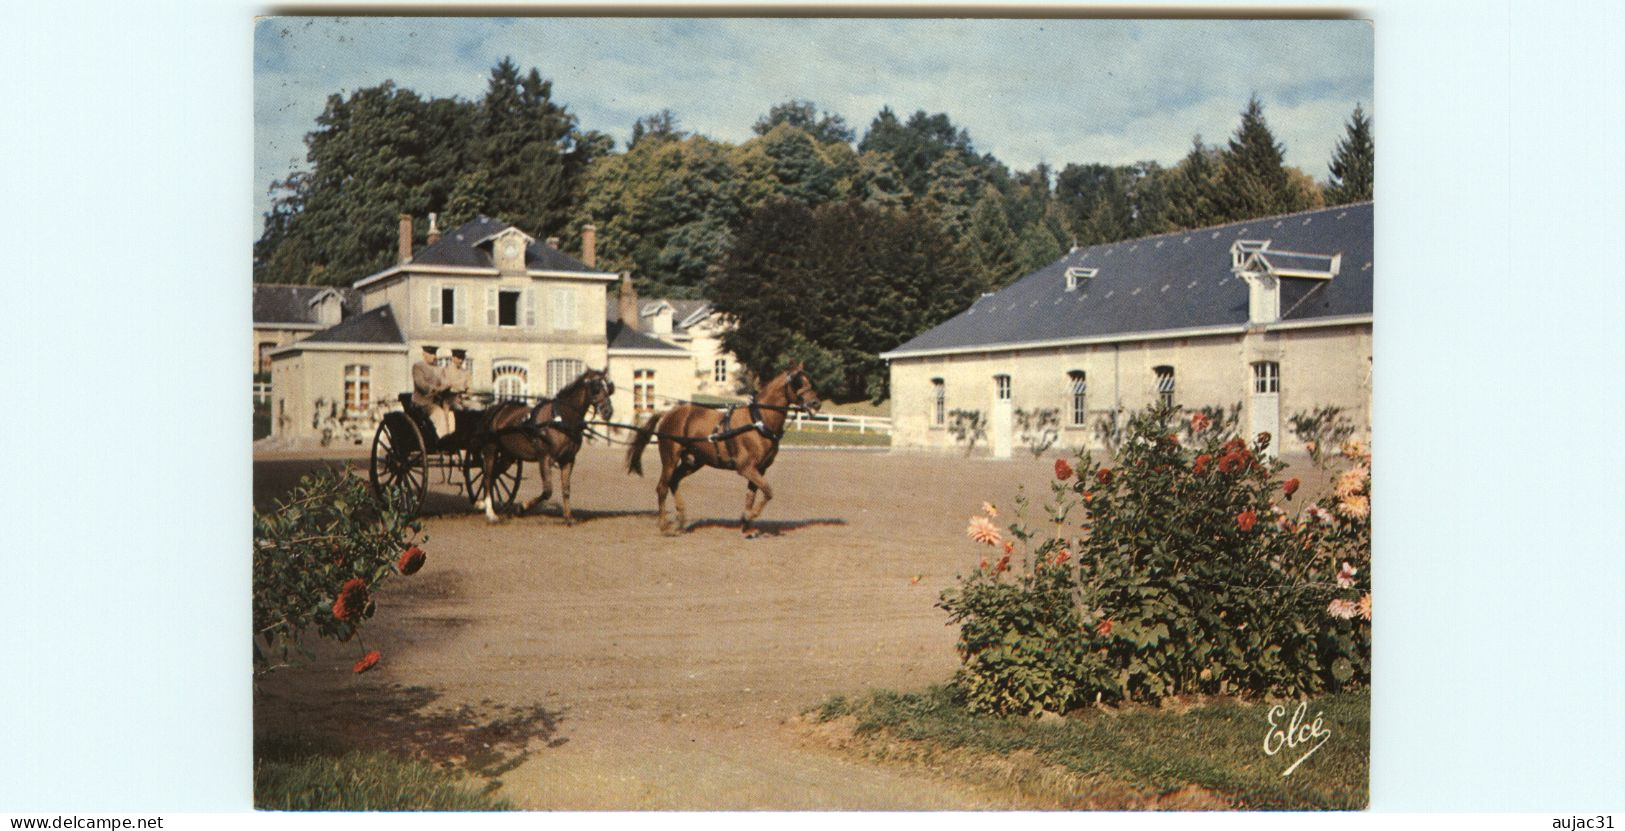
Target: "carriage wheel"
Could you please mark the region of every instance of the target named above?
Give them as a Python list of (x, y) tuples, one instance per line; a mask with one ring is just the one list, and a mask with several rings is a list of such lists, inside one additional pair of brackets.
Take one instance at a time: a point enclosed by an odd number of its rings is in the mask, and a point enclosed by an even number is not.
[[(519, 489), (522, 477), (522, 462), (512, 460), (507, 469), (497, 476), (493, 495), (496, 501), (495, 510), (500, 513), (509, 514), (513, 513), (517, 502)], [(465, 485), (471, 503), (477, 501), (484, 477), (478, 454), (472, 451), (465, 457), (463, 469)]]
[(382, 499), (386, 489), (399, 488), (400, 508), (410, 515), (415, 517), (423, 505), (428, 485), (428, 468), (422, 433), (408, 417), (391, 418), (386, 416), (376, 431), (371, 454), (370, 475), (374, 490)]

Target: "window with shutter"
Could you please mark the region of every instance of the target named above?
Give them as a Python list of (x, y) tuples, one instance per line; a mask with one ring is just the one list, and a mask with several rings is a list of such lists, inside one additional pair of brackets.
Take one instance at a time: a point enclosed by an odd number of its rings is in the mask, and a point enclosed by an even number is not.
[(1070, 402), (1070, 425), (1076, 427), (1085, 426), (1087, 417), (1086, 404), (1086, 374), (1081, 371), (1075, 370), (1068, 373), (1068, 390)]
[(441, 304), (441, 293), (439, 284), (433, 284), (428, 287), (428, 320), (433, 324), (440, 324), (442, 313)]
[(486, 325), (490, 327), (495, 327), (499, 325), (499, 304), (498, 293), (496, 289), (492, 288), (486, 290)]
[(1154, 368), (1158, 396), (1165, 405), (1171, 406), (1174, 400), (1175, 380), (1174, 367), (1163, 365)]
[(525, 310), (525, 321), (524, 325), (528, 328), (534, 328), (536, 324), (535, 295), (537, 293), (532, 289), (528, 289), (523, 292), (524, 296)]

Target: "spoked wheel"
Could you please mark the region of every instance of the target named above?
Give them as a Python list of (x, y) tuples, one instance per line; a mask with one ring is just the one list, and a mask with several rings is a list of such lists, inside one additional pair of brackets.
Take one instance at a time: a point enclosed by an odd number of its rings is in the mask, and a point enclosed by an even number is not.
[(383, 499), (391, 488), (395, 489), (399, 507), (409, 515), (416, 516), (423, 505), (428, 485), (428, 469), (424, 438), (418, 427), (404, 413), (388, 413), (376, 431), (371, 453), (370, 478), (375, 492)]
[[(522, 477), (522, 462), (509, 459), (509, 466), (496, 476), (492, 495), (495, 501), (495, 510), (502, 514), (513, 514), (517, 503), (518, 493)], [(471, 503), (477, 502), (483, 485), (484, 477), (478, 453), (471, 451), (465, 457), (463, 469), (465, 486)]]

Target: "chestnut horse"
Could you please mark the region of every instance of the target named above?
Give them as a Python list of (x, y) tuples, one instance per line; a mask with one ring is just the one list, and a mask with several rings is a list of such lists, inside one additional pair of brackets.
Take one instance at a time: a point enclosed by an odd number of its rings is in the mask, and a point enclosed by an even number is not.
[[(627, 472), (642, 475), (642, 453), (652, 438), (658, 435), (662, 470), (656, 489), (658, 501), (658, 525), (662, 533), (680, 533), (686, 526), (685, 506), (679, 488), (683, 479), (705, 466), (734, 470), (749, 481), (741, 527), (747, 537), (754, 536), (749, 523), (758, 517), (772, 497), (772, 488), (764, 481), (764, 473), (774, 461), (789, 409), (798, 406), (815, 413), (822, 404), (800, 362), (768, 383), (747, 405), (731, 407), (724, 412), (698, 405), (684, 404), (652, 417), (639, 429), (626, 457)], [(676, 532), (666, 522), (665, 503), (668, 493), (675, 497)], [(760, 504), (754, 503), (758, 489), (762, 496)]]
[(570, 503), (571, 476), (586, 426), (586, 413), (592, 408), (604, 421), (612, 417), (613, 382), (608, 379), (606, 370), (589, 369), (558, 392), (553, 399), (541, 401), (533, 407), (521, 402), (497, 403), (485, 411), (480, 434), (486, 437), (479, 446), (484, 483), (475, 507), (483, 507), (489, 522), (498, 521), (491, 495), (492, 485), (510, 463), (537, 462), (543, 485), (542, 493), (522, 507), (521, 514), (550, 497), (552, 492), (550, 468), (555, 462), (560, 469), (562, 513), (566, 524), (574, 524)]

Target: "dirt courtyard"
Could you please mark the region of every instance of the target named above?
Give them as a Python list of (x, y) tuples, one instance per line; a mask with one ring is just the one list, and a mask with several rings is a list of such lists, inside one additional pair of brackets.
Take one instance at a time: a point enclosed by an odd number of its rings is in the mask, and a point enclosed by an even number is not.
[[(948, 680), (957, 665), (954, 630), (934, 604), (940, 591), (988, 551), (966, 539), (965, 522), (987, 499), (1010, 517), (1017, 485), (1025, 485), (1041, 511), (1052, 463), (1025, 455), (1009, 461), (874, 451), (785, 449), (767, 476), (777, 495), (762, 517), (763, 537), (745, 541), (737, 528), (746, 482), (731, 471), (705, 470), (684, 482), (691, 531), (673, 538), (656, 532), (653, 479), (623, 474), (620, 449), (589, 447), (582, 452), (572, 491), (578, 525), (565, 527), (552, 500), (541, 512), (489, 526), (453, 488), (434, 479), (425, 511), (428, 563), (418, 575), (386, 581), (364, 640), (384, 655), (377, 669), (356, 677), (348, 668), (365, 650), (358, 644), (322, 644), (316, 663), (270, 675), (256, 697), (256, 735), (334, 735), (344, 744), (420, 754), (500, 778), (500, 794), (529, 809), (827, 810), (1009, 808), (1002, 797), (906, 771), (867, 765), (803, 744), (782, 723), (834, 694), (860, 695), (875, 687), (909, 690)], [(255, 462), (256, 501), (262, 505), (318, 462), (262, 458)], [(539, 494), (534, 465), (527, 465), (521, 496)]]

